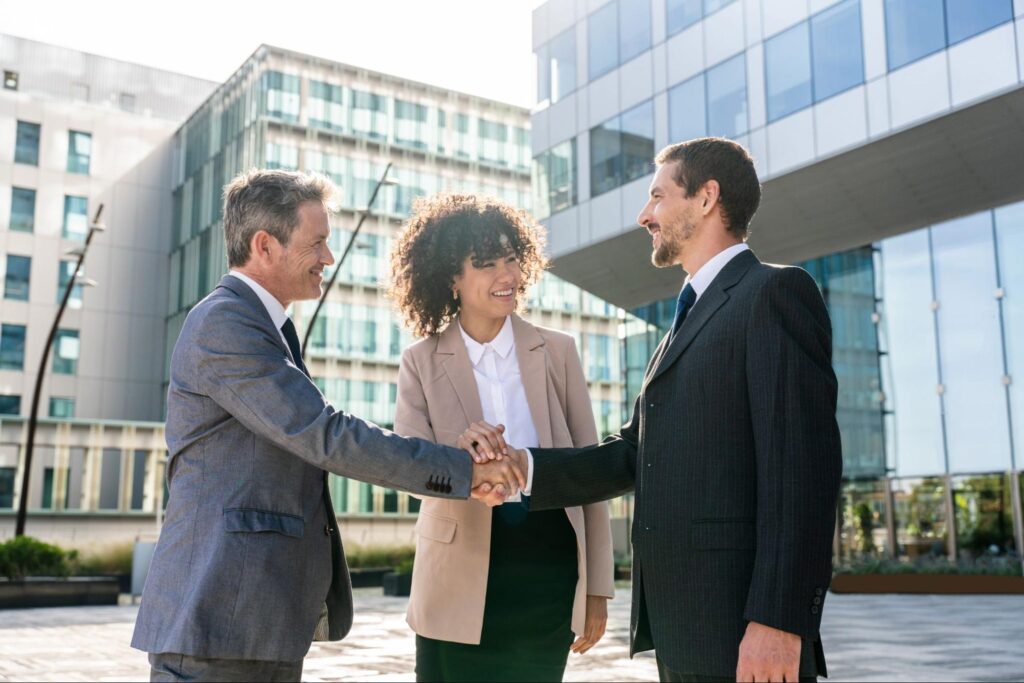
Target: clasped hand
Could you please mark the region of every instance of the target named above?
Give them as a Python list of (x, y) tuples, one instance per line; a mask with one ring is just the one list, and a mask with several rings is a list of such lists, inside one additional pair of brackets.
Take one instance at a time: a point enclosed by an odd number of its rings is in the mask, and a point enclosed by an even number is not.
[(525, 452), (510, 446), (505, 442), (503, 435), (505, 429), (503, 425), (493, 426), (483, 420), (470, 425), (457, 441), (457, 446), (467, 451), (474, 461), (472, 496), (490, 506), (502, 504), (508, 496), (514, 495), (526, 486), (527, 460)]

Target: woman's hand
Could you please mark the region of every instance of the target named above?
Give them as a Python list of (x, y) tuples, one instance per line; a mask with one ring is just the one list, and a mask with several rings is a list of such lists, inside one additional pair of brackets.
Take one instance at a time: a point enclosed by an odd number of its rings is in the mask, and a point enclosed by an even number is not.
[(601, 640), (606, 631), (607, 619), (607, 597), (601, 596), (587, 595), (586, 600), (586, 613), (584, 634), (578, 637), (571, 647), (571, 651), (580, 654), (584, 654)]
[(505, 430), (504, 425), (493, 426), (483, 420), (470, 425), (458, 439), (457, 446), (469, 452), (477, 464), (492, 460), (500, 460), (508, 454), (508, 447), (502, 435)]

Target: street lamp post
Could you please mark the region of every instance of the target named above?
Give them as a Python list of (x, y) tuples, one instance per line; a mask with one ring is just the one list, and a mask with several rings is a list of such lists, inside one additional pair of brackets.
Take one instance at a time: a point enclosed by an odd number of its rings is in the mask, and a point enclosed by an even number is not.
[(25, 459), (19, 498), (19, 506), (17, 515), (15, 537), (24, 535), (26, 521), (32, 460), (42, 386), (51, 349), (59, 327), (60, 321), (70, 299), (73, 288), (77, 285), (93, 286), (96, 282), (79, 277), (86, 253), (95, 233), (104, 231), (104, 227), (100, 222), (104, 206), (100, 204), (88, 231), (84, 245), (77, 252), (78, 258), (73, 275), (68, 280), (54, 321), (43, 349), (35, 384), (27, 433)]
[(300, 354), (305, 357), (307, 346), (316, 320), (328, 296), (331, 291), (344, 262), (355, 243), (365, 219), (371, 214), (372, 207), (382, 186), (387, 185), (396, 185), (395, 181), (388, 179), (388, 173), (393, 163), (389, 162), (369, 198), (366, 208), (362, 210), (360, 218), (340, 258), (308, 323), (301, 347)]

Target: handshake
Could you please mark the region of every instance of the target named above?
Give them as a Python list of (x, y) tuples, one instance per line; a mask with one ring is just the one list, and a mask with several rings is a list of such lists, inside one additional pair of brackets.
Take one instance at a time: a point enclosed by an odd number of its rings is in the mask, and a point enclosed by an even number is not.
[(457, 446), (467, 451), (474, 459), (471, 496), (491, 507), (502, 504), (510, 496), (514, 496), (527, 486), (528, 458), (526, 451), (509, 446), (503, 438), (504, 425), (493, 426), (483, 420), (471, 425), (458, 439)]

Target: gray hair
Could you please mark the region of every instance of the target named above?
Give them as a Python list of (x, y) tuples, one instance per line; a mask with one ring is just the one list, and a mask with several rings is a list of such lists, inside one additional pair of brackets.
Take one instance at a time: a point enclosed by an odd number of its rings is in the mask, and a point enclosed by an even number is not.
[(266, 231), (285, 246), (299, 223), (299, 206), (308, 201), (321, 202), (328, 211), (334, 210), (335, 185), (323, 174), (277, 170), (253, 169), (237, 175), (224, 189), (224, 231), (229, 267), (243, 266), (249, 261), (251, 238), (260, 230)]

